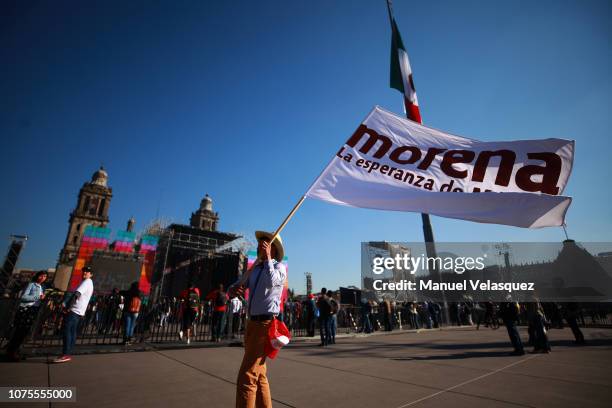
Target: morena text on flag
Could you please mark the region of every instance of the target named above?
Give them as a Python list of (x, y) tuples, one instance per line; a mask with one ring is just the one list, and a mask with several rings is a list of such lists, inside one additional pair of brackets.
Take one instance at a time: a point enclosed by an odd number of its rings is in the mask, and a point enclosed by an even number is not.
[[(397, 164), (397, 168), (375, 162), (357, 161), (357, 165), (370, 171), (382, 169), (384, 174), (392, 175), (409, 170), (427, 171), (433, 166), (438, 167), (448, 177), (458, 179), (468, 179), (472, 182), (483, 182), (489, 168), (496, 172), (494, 179), (494, 184), (501, 187), (507, 187), (513, 179), (517, 187), (524, 192), (537, 192), (555, 195), (559, 194), (560, 190), (557, 184), (561, 175), (562, 159), (556, 152), (546, 151), (520, 152), (509, 149), (489, 150), (447, 149), (436, 147), (427, 147), (412, 145), (397, 145), (387, 136), (367, 127), (365, 124), (361, 124), (345, 144), (372, 158), (381, 159), (386, 156), (391, 162)], [(523, 164), (516, 170), (517, 154), (526, 155), (517, 162), (523, 162), (527, 159), (541, 161), (543, 164)], [(462, 164), (471, 166), (471, 172), (466, 168), (458, 168), (454, 166)], [(336, 155), (342, 157), (344, 147)], [(497, 164), (491, 166), (492, 159), (496, 160)]]

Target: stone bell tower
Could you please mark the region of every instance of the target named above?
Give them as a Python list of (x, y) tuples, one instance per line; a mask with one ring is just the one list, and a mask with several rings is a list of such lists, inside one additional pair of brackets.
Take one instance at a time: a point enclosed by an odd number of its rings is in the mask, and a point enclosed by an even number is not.
[(112, 189), (108, 185), (108, 173), (101, 167), (92, 176), (91, 181), (85, 183), (79, 191), (77, 203), (75, 209), (70, 213), (69, 222), (69, 227), (64, 245), (60, 253), (57, 271), (54, 283), (56, 287), (61, 288), (65, 282), (62, 281), (69, 279), (85, 228), (88, 225), (104, 227), (108, 224), (109, 220), (108, 214), (110, 203), (112, 196)]
[(207, 194), (202, 200), (199, 209), (191, 215), (190, 222), (191, 227), (197, 228), (202, 230), (211, 231), (217, 231), (217, 227), (219, 219), (218, 213), (213, 211), (212, 202), (212, 198)]

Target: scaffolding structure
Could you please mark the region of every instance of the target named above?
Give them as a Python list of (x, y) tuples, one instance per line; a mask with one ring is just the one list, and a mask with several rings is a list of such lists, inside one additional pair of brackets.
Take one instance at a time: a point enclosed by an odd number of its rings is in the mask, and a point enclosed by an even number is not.
[[(155, 284), (154, 295), (156, 297), (160, 296), (163, 289), (166, 276), (176, 269), (183, 268), (196, 263), (204, 259), (219, 258), (232, 253), (240, 253), (244, 254), (252, 243), (240, 235), (228, 234), (222, 234), (229, 239), (207, 237), (200, 234), (187, 232), (173, 229), (176, 224), (172, 224), (159, 232), (160, 241), (159, 242), (156, 263), (156, 271), (161, 271), (161, 275)], [(175, 250), (181, 250), (188, 251), (190, 254), (188, 258), (181, 262), (170, 265), (168, 264), (170, 253)]]
[(9, 238), (10, 242), (7, 254), (0, 270), (0, 293), (6, 293), (10, 288), (10, 284), (12, 280), (12, 275), (15, 270), (22, 250), (28, 238), (26, 235), (10, 235)]

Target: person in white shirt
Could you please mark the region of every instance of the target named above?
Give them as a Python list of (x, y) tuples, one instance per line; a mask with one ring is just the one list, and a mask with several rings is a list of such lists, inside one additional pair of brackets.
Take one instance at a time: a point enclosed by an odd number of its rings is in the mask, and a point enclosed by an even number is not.
[(240, 329), (240, 325), (242, 306), (242, 301), (238, 296), (231, 298), (232, 325), (232, 338), (235, 338)]
[(90, 267), (84, 267), (82, 271), (82, 282), (76, 290), (74, 294), (65, 306), (64, 311), (64, 323), (63, 346), (63, 351), (61, 356), (53, 361), (55, 363), (63, 363), (71, 360), (70, 354), (74, 346), (76, 340), (78, 324), (84, 316), (91, 297), (93, 293), (94, 288), (92, 279), (93, 273)]

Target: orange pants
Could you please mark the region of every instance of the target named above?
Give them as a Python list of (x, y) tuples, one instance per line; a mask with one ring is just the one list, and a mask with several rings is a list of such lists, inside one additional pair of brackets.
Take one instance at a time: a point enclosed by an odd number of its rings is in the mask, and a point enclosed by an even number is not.
[(269, 385), (266, 373), (265, 350), (264, 352), (265, 345), (268, 340), (268, 330), (272, 321), (252, 321), (248, 320), (244, 341), (245, 352), (238, 376), (237, 381), (236, 408), (265, 408), (272, 407), (272, 403)]

